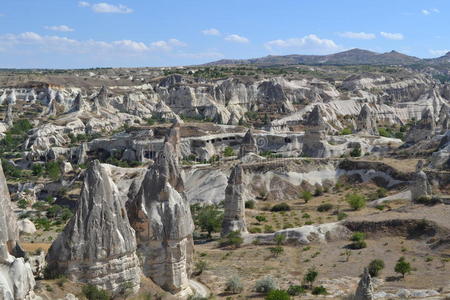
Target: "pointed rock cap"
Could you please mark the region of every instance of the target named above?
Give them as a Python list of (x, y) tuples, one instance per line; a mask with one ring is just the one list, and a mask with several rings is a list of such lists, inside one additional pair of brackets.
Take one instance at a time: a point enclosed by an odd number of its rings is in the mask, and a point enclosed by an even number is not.
[(306, 123), (306, 125), (311, 126), (323, 128), (325, 128), (326, 124), (326, 123), (323, 117), (323, 112), (320, 106), (319, 105), (315, 105), (313, 109), (308, 116)]
[(250, 127), (244, 136), (242, 142), (242, 144), (245, 144), (256, 145), (256, 140), (254, 136), (254, 130), (251, 128)]
[(99, 102), (100, 106), (104, 107), (108, 105), (108, 100), (107, 102), (108, 95), (108, 91), (106, 87), (104, 86), (103, 85), (99, 92), (95, 98), (98, 99), (98, 104)]
[(366, 269), (365, 267), (363, 275), (360, 281), (359, 282), (355, 295), (354, 300), (374, 300), (374, 292), (372, 280), (367, 267)]
[(243, 169), (241, 164), (237, 164), (232, 170), (230, 176), (228, 180), (228, 184), (234, 184), (232, 185), (238, 184), (242, 184), (243, 182)]

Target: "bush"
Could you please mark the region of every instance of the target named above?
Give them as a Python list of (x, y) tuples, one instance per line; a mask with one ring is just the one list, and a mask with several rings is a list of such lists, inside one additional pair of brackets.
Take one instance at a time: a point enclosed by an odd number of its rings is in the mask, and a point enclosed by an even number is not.
[(43, 174), (44, 170), (43, 165), (41, 164), (34, 163), (32, 166), (32, 172), (34, 176), (41, 176)]
[(257, 281), (255, 285), (255, 290), (260, 293), (268, 293), (273, 290), (275, 290), (279, 287), (278, 286), (274, 279), (269, 275)]
[(316, 269), (314, 267), (310, 267), (307, 272), (304, 276), (304, 281), (309, 284), (309, 285), (311, 289), (314, 282), (317, 278), (318, 277), (318, 273)]
[(233, 276), (227, 281), (225, 291), (235, 294), (241, 293), (243, 290), (243, 285), (239, 276)]
[(206, 261), (202, 260), (199, 260), (195, 265), (195, 273), (198, 275), (200, 275), (203, 271), (207, 269), (208, 266)]
[(264, 228), (264, 232), (267, 233), (272, 233), (276, 231), (274, 230), (272, 225), (265, 225)]
[(19, 199), (21, 200), (17, 201), (17, 206), (22, 209), (26, 209), (28, 205), (29, 204), (27, 200), (23, 199)]
[(326, 203), (319, 205), (317, 209), (317, 211), (321, 212), (325, 212), (331, 210), (333, 207), (333, 205), (329, 203)]
[(287, 291), (281, 290), (273, 290), (268, 293), (268, 295), (264, 298), (267, 300), (290, 300), (290, 296)]
[(262, 229), (259, 227), (251, 227), (247, 230), (251, 233), (262, 233)]
[(104, 290), (100, 289), (93, 285), (85, 285), (84, 287), (83, 285), (82, 291), (85, 297), (89, 300), (107, 300), (111, 299), (111, 298), (108, 293)]
[(313, 291), (312, 289), (312, 294), (315, 295), (327, 295), (328, 293), (325, 287), (321, 286), (316, 286), (318, 287), (314, 287)]
[(204, 231), (208, 232), (208, 237), (212, 237), (211, 236), (213, 232), (219, 232), (221, 229), (223, 218), (223, 212), (219, 210), (215, 207), (211, 205), (207, 205), (196, 209), (192, 211), (193, 216), (196, 226), (200, 227)]
[(227, 146), (224, 150), (223, 153), (224, 156), (227, 157), (233, 156), (235, 155), (234, 151), (232, 147)]
[(306, 203), (310, 202), (308, 201), (311, 200), (313, 196), (312, 196), (311, 192), (307, 191), (303, 191), (301, 194), (301, 197), (305, 202)]
[(301, 295), (305, 293), (305, 288), (303, 286), (297, 285), (291, 285), (288, 289), (287, 291), (289, 295), (293, 296), (297, 296)]
[(284, 248), (281, 246), (275, 246), (277, 247), (272, 247), (271, 246), (270, 251), (274, 257), (277, 257), (284, 252)]
[(250, 209), (254, 209), (256, 204), (257, 203), (253, 200), (249, 200), (245, 202), (245, 208)]
[(348, 135), (352, 134), (352, 130), (349, 128), (344, 128), (340, 133), (340, 135)]
[(340, 221), (346, 218), (347, 218), (347, 214), (344, 212), (340, 212), (337, 214), (337, 218), (339, 222)]
[(274, 205), (271, 209), (272, 212), (289, 211), (291, 210), (290, 206), (286, 203), (282, 203)]
[(366, 242), (364, 241), (365, 237), (365, 234), (361, 232), (356, 232), (352, 234), (351, 241), (353, 241), (354, 242), (349, 245), (349, 248), (354, 249), (354, 250), (366, 248), (367, 246)]
[(377, 277), (382, 269), (384, 268), (384, 261), (379, 259), (374, 259), (376, 260), (373, 260), (369, 263), (368, 268), (369, 274), (373, 277)]
[(405, 274), (410, 273), (412, 270), (410, 263), (406, 261), (404, 257), (400, 257), (400, 258), (397, 262), (394, 269), (395, 272), (398, 273), (402, 274), (403, 279), (405, 276)]
[(362, 152), (360, 147), (356, 147), (350, 152), (350, 156), (353, 157), (360, 157), (362, 153)]
[(362, 195), (357, 193), (351, 193), (346, 196), (346, 200), (349, 204), (353, 210), (358, 210), (364, 207), (366, 203), (366, 199), (365, 196)]
[(363, 241), (365, 238), (365, 234), (362, 232), (354, 232), (351, 238), (351, 241), (355, 241), (353, 242), (359, 241)]
[(61, 171), (58, 163), (56, 162), (48, 162), (47, 164), (46, 162), (45, 168), (48, 175), (51, 179), (55, 181), (59, 179), (61, 175)]
[(267, 220), (265, 216), (258, 215), (254, 218), (259, 222), (266, 222)]
[(243, 242), (243, 238), (241, 236), (240, 232), (236, 231), (232, 231), (234, 232), (231, 232), (223, 238), (221, 239), (220, 244), (221, 247), (232, 246), (235, 248), (239, 248)]
[(317, 197), (323, 195), (324, 192), (322, 187), (318, 187), (315, 189), (314, 196), (315, 196)]

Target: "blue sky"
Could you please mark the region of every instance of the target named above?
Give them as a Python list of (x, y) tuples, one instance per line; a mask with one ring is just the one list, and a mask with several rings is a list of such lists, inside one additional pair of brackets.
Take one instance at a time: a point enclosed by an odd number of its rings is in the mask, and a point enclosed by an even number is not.
[(131, 0), (80, 1), (76, 0), (2, 0), (0, 7), (0, 68), (34, 68), (39, 67), (56, 68), (166, 66), (198, 64), (224, 58), (247, 58), (285, 54), (329, 54), (353, 48), (360, 48), (381, 52), (393, 50), (424, 58), (442, 56), (450, 47), (450, 38), (448, 22), (450, 18), (450, 1), (446, 0), (299, 0), (173, 0), (169, 1)]

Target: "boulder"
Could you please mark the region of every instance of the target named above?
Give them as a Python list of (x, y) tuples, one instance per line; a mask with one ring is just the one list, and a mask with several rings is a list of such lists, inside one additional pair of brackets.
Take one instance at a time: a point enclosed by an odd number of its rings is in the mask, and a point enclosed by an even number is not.
[(411, 127), (406, 138), (406, 143), (416, 143), (420, 141), (430, 139), (435, 133), (436, 128), (436, 124), (433, 112), (429, 107), (422, 112), (422, 116), (420, 121), (418, 121), (415, 125)]
[(22, 219), (17, 222), (20, 234), (32, 234), (36, 232), (36, 228), (33, 222), (31, 221), (27, 218), (23, 219)]
[(358, 132), (360, 132), (372, 135), (378, 135), (378, 132), (376, 119), (367, 103), (361, 108), (360, 114), (358, 116), (356, 123), (356, 128)]
[(118, 294), (126, 289), (135, 292), (140, 288), (140, 276), (139, 262), (136, 252), (136, 245), (135, 232), (130, 226), (124, 204), (120, 200), (118, 196), (119, 192), (116, 186), (108, 175), (104, 167), (96, 159), (86, 172), (77, 211), (50, 248), (46, 259), (50, 269), (57, 274), (64, 274), (73, 281), (91, 284), (109, 291), (113, 294)]
[(419, 169), (419, 171), (414, 174), (413, 179), (411, 182), (410, 186), (411, 194), (411, 200), (414, 202), (424, 197), (430, 197), (431, 195), (431, 187), (428, 181), (427, 175), (423, 171)]
[(247, 233), (245, 218), (245, 207), (244, 192), (245, 186), (243, 180), (243, 169), (241, 165), (236, 165), (233, 169), (229, 178), (227, 187), (225, 191), (224, 212), (224, 219), (223, 219), (221, 235), (224, 236), (230, 233), (230, 232), (237, 231), (241, 233)]

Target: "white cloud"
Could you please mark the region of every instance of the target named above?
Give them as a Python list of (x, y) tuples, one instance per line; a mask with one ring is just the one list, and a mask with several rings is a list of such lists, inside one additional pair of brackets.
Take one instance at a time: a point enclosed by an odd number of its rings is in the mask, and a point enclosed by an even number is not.
[(440, 13), (440, 10), (436, 8), (431, 8), (433, 9), (422, 9), (421, 12), (423, 15), (429, 16), (428, 15)]
[(293, 38), (282, 40), (282, 39), (270, 41), (264, 44), (267, 50), (272, 51), (282, 49), (286, 49), (311, 53), (316, 54), (329, 53), (338, 50), (343, 49), (333, 41), (328, 39), (320, 39), (317, 35), (311, 34), (300, 38)]
[(94, 53), (100, 53), (104, 52), (108, 54), (131, 54), (148, 53), (156, 51), (162, 51), (169, 52), (173, 49), (186, 46), (186, 44), (176, 39), (170, 39), (166, 41), (160, 41), (148, 44), (141, 42), (129, 40), (121, 40), (109, 42), (92, 40), (77, 40), (64, 37), (54, 36), (42, 36), (33, 32), (26, 32), (19, 34), (12, 34), (0, 35), (0, 47), (5, 51), (10, 50), (13, 52), (26, 50), (27, 46), (32, 48), (36, 52), (43, 51), (47, 53), (61, 53), (65, 54), (72, 53), (83, 53), (87, 54)]
[(404, 35), (400, 33), (392, 33), (384, 32), (380, 32), (380, 35), (385, 38), (387, 39), (394, 40), (402, 40), (404, 39)]
[(133, 9), (121, 4), (116, 5), (103, 2), (91, 4), (91, 3), (84, 1), (79, 1), (78, 4), (81, 7), (90, 7), (94, 12), (99, 13), (113, 13), (128, 14), (133, 12)]
[(58, 26), (45, 26), (44, 28), (48, 30), (63, 32), (73, 32), (74, 30), (74, 29), (66, 25), (60, 25)]
[(90, 7), (90, 3), (85, 1), (79, 1), (78, 4), (80, 7)]
[(359, 32), (342, 32), (344, 33), (339, 33), (339, 36), (346, 38), (355, 39), (371, 40), (376, 38), (375, 34), (371, 33)]
[(226, 41), (238, 43), (249, 43), (249, 39), (248, 39), (245, 37), (235, 34), (231, 34), (225, 37), (225, 39)]
[(429, 52), (434, 56), (443, 56), (449, 52), (450, 52), (450, 50), (445, 49), (439, 50), (434, 50), (430, 49)]
[(212, 28), (208, 29), (202, 30), (202, 33), (205, 35), (215, 36), (219, 36), (221, 35), (220, 31), (214, 28)]

